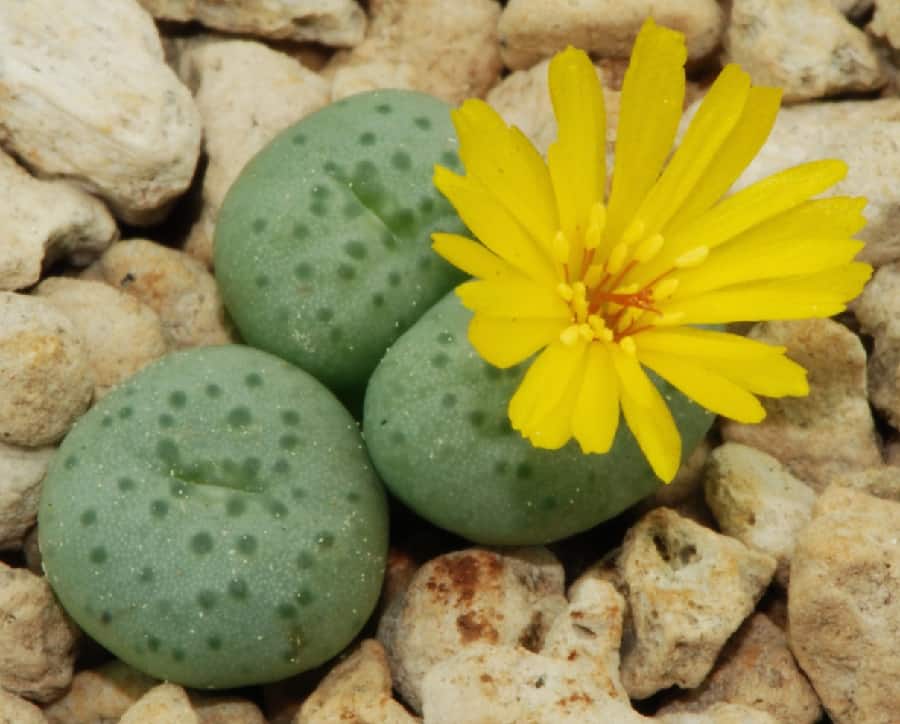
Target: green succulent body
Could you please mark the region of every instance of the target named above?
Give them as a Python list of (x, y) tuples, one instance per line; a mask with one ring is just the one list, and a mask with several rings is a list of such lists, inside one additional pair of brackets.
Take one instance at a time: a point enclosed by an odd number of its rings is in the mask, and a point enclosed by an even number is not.
[(44, 484), (39, 514), (40, 543), (47, 577), (65, 608), (85, 631), (120, 658), (151, 675), (196, 687), (231, 687), (281, 679), (317, 665), (339, 652), (357, 633), (373, 609), (380, 590), (387, 545), (387, 511), (383, 491), (371, 468), (355, 422), (326, 389), (304, 372), (268, 354), (240, 345), (175, 353), (149, 367), (103, 399), (80, 420), (63, 443)]
[[(470, 314), (451, 293), (429, 311), (392, 346), (370, 380), (365, 399), (364, 432), (371, 458), (390, 491), (430, 522), (478, 543), (504, 545), (541, 544), (564, 538), (605, 521), (652, 492), (660, 485), (626, 425), (621, 423), (610, 453), (584, 455), (574, 441), (555, 451), (535, 448), (510, 427), (507, 406), (526, 370), (527, 364), (502, 371), (484, 362), (466, 339)], [(672, 411), (682, 435), (685, 455), (695, 446), (711, 426), (713, 416), (662, 381), (654, 379)]]

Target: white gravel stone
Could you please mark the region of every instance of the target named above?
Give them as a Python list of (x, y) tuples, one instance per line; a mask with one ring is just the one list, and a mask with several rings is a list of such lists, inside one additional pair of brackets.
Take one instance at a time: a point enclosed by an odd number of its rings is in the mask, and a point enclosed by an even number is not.
[(814, 490), (788, 472), (780, 462), (766, 453), (737, 443), (726, 443), (712, 452), (706, 471), (704, 484), (706, 501), (713, 513), (722, 533), (736, 538), (749, 547), (772, 555), (777, 560), (776, 579), (785, 588), (788, 583), (791, 559), (799, 531), (809, 522), (816, 497)]
[(214, 278), (203, 264), (184, 252), (141, 239), (134, 239), (114, 244), (90, 270), (91, 276), (112, 286), (152, 309), (159, 317), (167, 344), (171, 349), (227, 344), (235, 341), (233, 329), (227, 320), (223, 302)]
[(830, 0), (831, 5), (844, 14), (853, 17), (859, 16), (872, 8), (875, 0)]
[(105, 199), (117, 215), (130, 223), (151, 223), (159, 219), (169, 205), (190, 183), (198, 157), (201, 132), (199, 117), (188, 92), (165, 63), (159, 38), (151, 17), (133, 0), (119, 0), (99, 7), (94, 0), (16, 0), (0, 3), (0, 53), (5, 61), (0, 66), (0, 142), (40, 175), (69, 178)]
[(672, 685), (690, 688), (700, 685), (712, 668), (723, 645), (751, 612), (771, 580), (776, 564), (774, 557), (748, 548), (738, 541), (703, 527), (666, 508), (657, 508), (646, 515), (628, 531), (617, 561), (618, 572), (629, 609), (622, 649), (621, 675), (623, 684), (632, 698), (644, 698)]
[(421, 682), (430, 668), (459, 651), (480, 642), (497, 646), (521, 644), (532, 650), (539, 649), (552, 622), (567, 605), (563, 592), (563, 570), (556, 558), (544, 548), (508, 550), (501, 554), (475, 548), (439, 556), (419, 568), (404, 595), (383, 615), (379, 625), (378, 637), (387, 652), (395, 687), (406, 703), (416, 711), (421, 711)]
[(896, 183), (900, 170), (900, 98), (884, 98), (879, 100), (814, 103), (782, 109), (767, 142), (734, 187), (740, 189), (756, 181), (797, 164), (824, 158), (842, 159), (848, 166), (848, 174), (844, 180), (828, 191), (825, 195), (866, 197), (868, 203), (864, 211), (868, 224), (858, 235), (867, 242), (859, 257), (878, 266), (900, 259), (900, 186)]
[(313, 41), (332, 46), (354, 46), (362, 40), (365, 32), (366, 16), (359, 4), (353, 0), (242, 0), (238, 2), (223, 2), (219, 0), (138, 0), (155, 18), (185, 22), (195, 20), (209, 27), (224, 31), (300, 42)]
[(33, 285), (39, 280), (43, 268), (57, 259), (66, 258), (76, 265), (85, 265), (97, 257), (119, 235), (115, 221), (103, 203), (68, 182), (38, 180), (20, 167), (6, 154), (0, 151), (0, 217), (3, 221), (0, 237), (0, 290), (17, 290)]
[(769, 322), (756, 325), (750, 333), (751, 337), (770, 344), (786, 346), (786, 355), (807, 369), (810, 391), (808, 397), (762, 398), (767, 414), (762, 422), (752, 425), (725, 420), (721, 427), (724, 440), (742, 443), (767, 453), (779, 460), (792, 474), (819, 492), (829, 483), (833, 475), (878, 466), (882, 463), (873, 420), (866, 395), (866, 353), (859, 338), (844, 326), (830, 319), (812, 319), (800, 321)]
[(83, 413), (91, 400), (94, 384), (84, 344), (73, 324), (48, 301), (34, 297), (10, 292), (0, 292), (0, 442), (29, 447), (37, 447), (56, 442), (68, 431), (75, 419)]
[(195, 712), (185, 691), (182, 687), (169, 683), (163, 683), (150, 690), (125, 712), (118, 724), (187, 724), (200, 724), (200, 720)]
[(0, 689), (0, 724), (47, 724), (47, 720), (39, 708), (31, 702)]
[(652, 15), (656, 23), (685, 33), (689, 59), (694, 60), (706, 56), (719, 45), (724, 22), (723, 12), (715, 0), (632, 0), (625, 2), (614, 0), (572, 0), (562, 3), (551, 0), (509, 0), (497, 25), (503, 60), (510, 69), (526, 69), (571, 44), (599, 57), (629, 57), (634, 40), (647, 17)]
[(35, 524), (42, 482), (46, 474), (49, 463), (55, 451), (55, 447), (26, 448), (7, 445), (0, 443), (0, 550), (21, 548), (26, 534)]
[(848, 472), (836, 475), (832, 479), (832, 484), (857, 490), (866, 494), (900, 503), (900, 466), (893, 464), (857, 471)]
[(896, 720), (900, 698), (900, 656), (896, 653), (900, 634), (900, 504), (837, 486), (831, 486), (819, 497), (811, 524), (800, 534), (794, 559), (788, 601), (790, 646), (835, 724), (882, 724)]
[(756, 708), (738, 704), (724, 703), (719, 703), (701, 712), (680, 712), (667, 714), (660, 716), (654, 720), (659, 724), (787, 724), (787, 722), (782, 722), (767, 713)]
[(207, 696), (189, 692), (191, 704), (201, 724), (267, 724), (266, 719), (257, 705), (248, 700), (237, 697), (216, 695)]
[(84, 342), (92, 375), (95, 383), (94, 398), (98, 399), (151, 362), (163, 356), (168, 350), (158, 315), (150, 308), (133, 297), (103, 283), (63, 277), (51, 277), (43, 281), (35, 291), (35, 295), (51, 303), (72, 322)]
[(117, 660), (95, 669), (82, 670), (75, 675), (66, 694), (45, 708), (44, 713), (50, 724), (95, 724), (109, 722), (117, 722), (132, 705), (159, 682)]
[(886, 81), (874, 49), (865, 33), (853, 26), (829, 0), (733, 0), (729, 24), (724, 37), (725, 57), (728, 62), (736, 62), (751, 75), (755, 84), (784, 88), (785, 101), (800, 101), (852, 91), (868, 91), (880, 88)]
[(306, 700), (293, 720), (292, 724), (327, 724), (331, 722), (371, 722), (381, 724), (413, 724), (422, 720), (408, 713), (405, 708), (392, 698), (390, 672), (384, 649), (376, 640), (363, 640), (352, 654), (335, 666)]
[(205, 131), (204, 148), (209, 160), (203, 181), (201, 215), (190, 232), (186, 245), (187, 251), (208, 265), (212, 265), (214, 228), (220, 207), (227, 191), (246, 163), (279, 132), (327, 103), (329, 99), (328, 83), (289, 56), (252, 41), (202, 39), (196, 43), (188, 43), (178, 59), (179, 74), (194, 93)]
[(457, 104), (470, 97), (482, 97), (497, 80), (502, 67), (496, 31), (500, 8), (496, 0), (455, 0), (451, 3), (441, 0), (370, 0), (369, 6), (372, 19), (366, 39), (349, 53), (338, 53), (323, 73), (333, 78), (332, 94), (335, 100), (359, 91), (395, 87), (418, 90)]
[(871, 22), (867, 29), (877, 36), (882, 38), (895, 49), (900, 50), (900, 3), (896, 0), (876, 0), (876, 8)]
[(0, 687), (9, 692), (37, 702), (47, 702), (58, 698), (71, 683), (75, 644), (78, 633), (57, 602), (46, 579), (21, 568), (12, 568), (0, 563)]

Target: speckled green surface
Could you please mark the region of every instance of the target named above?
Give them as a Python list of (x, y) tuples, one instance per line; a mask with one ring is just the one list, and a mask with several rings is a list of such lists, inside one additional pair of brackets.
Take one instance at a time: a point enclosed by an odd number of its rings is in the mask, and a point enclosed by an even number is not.
[[(393, 345), (371, 378), (365, 398), (364, 432), (371, 458), (390, 491), (430, 522), (482, 544), (522, 544), (543, 543), (561, 539), (607, 520), (655, 490), (660, 485), (622, 421), (612, 451), (605, 455), (583, 455), (573, 441), (557, 452), (534, 448), (508, 425), (507, 404), (525, 372), (526, 365), (503, 371), (486, 364), (470, 345), (465, 334), (471, 315), (451, 292)], [(689, 453), (709, 429), (713, 416), (664, 383), (657, 381), (682, 433), (684, 453)]]
[(386, 552), (388, 527), (385, 495), (369, 464), (356, 423), (325, 388), (300, 370), (268, 354), (240, 345), (174, 353), (144, 370), (91, 409), (64, 440), (44, 484), (39, 516), (40, 544), (47, 576), (63, 605), (85, 631), (124, 661), (154, 676), (197, 687), (228, 687), (281, 679), (318, 664), (339, 652), (363, 626), (379, 595)]
[(463, 277), (429, 249), (431, 231), (464, 231), (454, 211), (430, 182), (436, 162), (459, 169), (448, 105), (430, 96), (404, 91), (377, 91), (344, 99), (308, 117), (279, 135), (249, 163), (228, 193), (218, 219), (215, 242), (215, 271), (226, 305), (247, 343), (296, 363), (332, 389), (343, 392), (361, 390), (388, 345)]

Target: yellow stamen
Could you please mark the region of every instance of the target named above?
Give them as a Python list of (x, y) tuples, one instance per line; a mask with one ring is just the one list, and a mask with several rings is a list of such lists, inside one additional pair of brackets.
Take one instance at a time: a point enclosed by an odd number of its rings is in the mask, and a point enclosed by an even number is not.
[(646, 229), (646, 225), (641, 219), (634, 219), (625, 230), (622, 236), (622, 242), (626, 244), (633, 244), (643, 237)]
[(587, 317), (588, 306), (586, 285), (579, 281), (572, 284), (573, 296), (571, 303), (572, 307), (578, 321), (583, 322)]
[(638, 262), (643, 263), (648, 261), (657, 255), (664, 245), (664, 239), (662, 235), (657, 233), (641, 243), (637, 248), (633, 256)]
[(632, 337), (625, 337), (619, 341), (619, 345), (622, 350), (627, 354), (631, 356), (635, 356), (637, 351), (635, 343)]
[(684, 317), (684, 312), (670, 312), (668, 313), (663, 313), (652, 321), (655, 326), (674, 326), (679, 325)]
[(557, 285), (556, 289), (558, 294), (562, 297), (564, 301), (571, 302), (574, 296), (574, 292), (572, 286), (564, 282), (562, 282)]
[(578, 331), (580, 336), (586, 341), (590, 342), (594, 338), (593, 331), (588, 324), (583, 323), (578, 326)]
[(619, 295), (628, 296), (626, 295), (631, 295), (638, 291), (640, 288), (639, 284), (635, 283), (632, 283), (618, 288), (612, 293)]
[(552, 250), (556, 260), (557, 261), (563, 264), (567, 264), (569, 260), (569, 256), (570, 244), (568, 239), (562, 230), (558, 230), (553, 239), (552, 246)]
[(616, 274), (621, 270), (625, 263), (628, 253), (628, 245), (624, 242), (620, 242), (613, 249), (606, 264), (607, 271), (611, 274)]
[(674, 266), (677, 268), (688, 268), (697, 266), (707, 259), (709, 252), (709, 247), (705, 246), (698, 246), (675, 259)]
[(653, 297), (655, 301), (661, 301), (670, 298), (677, 290), (680, 283), (678, 279), (672, 278), (671, 278), (660, 281), (653, 290)]
[(606, 223), (606, 209), (602, 202), (596, 202), (591, 208), (587, 230), (585, 236), (584, 246), (586, 250), (596, 249), (600, 243)]
[(575, 344), (577, 342), (580, 335), (580, 325), (572, 324), (560, 333), (560, 339), (563, 344), (570, 346)]
[(596, 265), (590, 267), (584, 275), (584, 284), (589, 288), (595, 287), (600, 281), (606, 273), (605, 269), (603, 265)]

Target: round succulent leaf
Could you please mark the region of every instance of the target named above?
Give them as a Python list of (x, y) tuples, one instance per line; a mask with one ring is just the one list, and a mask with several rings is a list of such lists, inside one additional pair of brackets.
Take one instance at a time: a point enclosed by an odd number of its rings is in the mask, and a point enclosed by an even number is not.
[(463, 231), (463, 226), (450, 205), (431, 183), (435, 163), (459, 169), (456, 140), (446, 103), (425, 94), (390, 89), (356, 95), (328, 106), (281, 133), (247, 165), (226, 196), (218, 220), (215, 238), (215, 268), (223, 298), (245, 341), (297, 364), (335, 391), (361, 391), (385, 349), (417, 318), (461, 279), (460, 273), (430, 250), (432, 231)]
[(379, 595), (387, 547), (387, 508), (383, 490), (371, 468), (356, 423), (325, 387), (301, 370), (269, 354), (235, 344), (173, 353), (147, 368), (107, 396), (81, 418), (63, 442), (44, 483), (39, 513), (39, 538), (47, 577), (63, 606), (88, 634), (128, 664), (159, 678), (199, 688), (234, 687), (281, 679), (315, 666), (339, 652), (363, 626)]
[[(657, 489), (660, 485), (623, 420), (610, 453), (584, 455), (573, 440), (559, 450), (537, 449), (510, 427), (507, 405), (525, 373), (529, 362), (503, 371), (484, 362), (466, 339), (471, 314), (452, 292), (434, 306), (390, 348), (371, 378), (365, 396), (364, 433), (370, 456), (389, 491), (432, 523), (481, 544), (502, 545), (544, 544), (578, 533), (611, 518)], [(683, 438), (683, 455), (687, 456), (709, 429), (714, 416), (654, 376), (657, 385), (669, 405)]]

